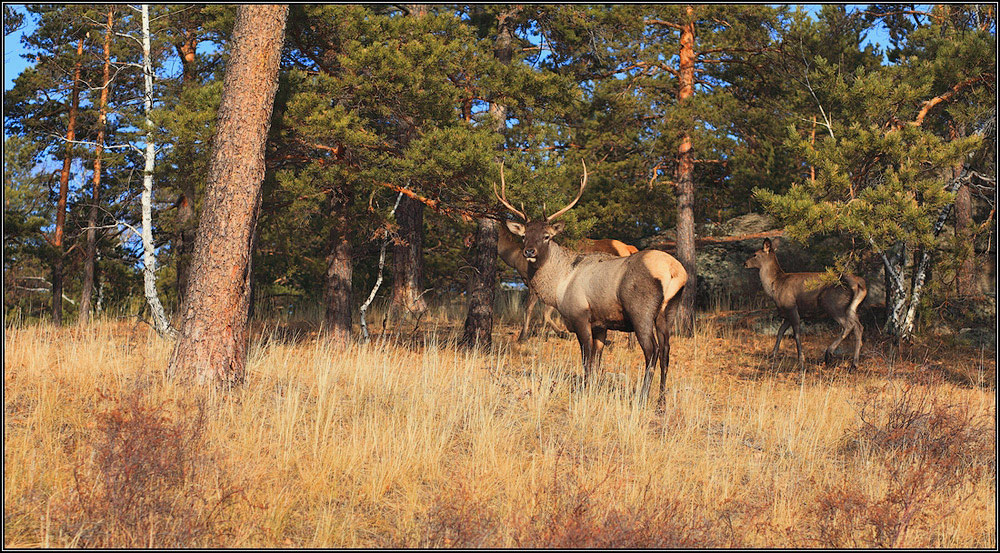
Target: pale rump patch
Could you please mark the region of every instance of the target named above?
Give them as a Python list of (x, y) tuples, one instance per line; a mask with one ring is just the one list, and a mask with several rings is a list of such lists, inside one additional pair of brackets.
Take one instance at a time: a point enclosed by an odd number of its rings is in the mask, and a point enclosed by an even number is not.
[(663, 302), (659, 310), (665, 309), (667, 304), (687, 282), (687, 274), (680, 262), (668, 253), (657, 250), (650, 250), (640, 254), (642, 263), (653, 277), (660, 281), (664, 293)]

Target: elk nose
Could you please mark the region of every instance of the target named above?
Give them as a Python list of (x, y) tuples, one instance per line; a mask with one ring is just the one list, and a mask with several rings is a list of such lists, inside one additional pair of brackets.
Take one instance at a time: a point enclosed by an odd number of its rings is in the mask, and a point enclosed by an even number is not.
[(534, 248), (526, 248), (523, 253), (524, 257), (529, 258), (537, 257), (536, 256), (536, 252)]

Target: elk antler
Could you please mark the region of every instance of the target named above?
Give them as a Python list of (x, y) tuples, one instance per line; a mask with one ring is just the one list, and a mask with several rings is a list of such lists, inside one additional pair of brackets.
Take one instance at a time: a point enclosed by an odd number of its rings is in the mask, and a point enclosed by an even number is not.
[(494, 192), (500, 202), (512, 212), (522, 218), (526, 223), (528, 219), (524, 212), (516, 209), (511, 203), (507, 201), (506, 196), (505, 183), (503, 167), (503, 161), (501, 161), (500, 167), (501, 189), (501, 193), (497, 194), (495, 183), (493, 185)]
[(566, 206), (550, 216), (546, 217), (546, 221), (551, 221), (566, 212), (574, 206), (582, 196), (587, 182), (587, 171), (585, 161), (581, 160), (583, 164), (583, 175), (579, 191), (576, 197)]

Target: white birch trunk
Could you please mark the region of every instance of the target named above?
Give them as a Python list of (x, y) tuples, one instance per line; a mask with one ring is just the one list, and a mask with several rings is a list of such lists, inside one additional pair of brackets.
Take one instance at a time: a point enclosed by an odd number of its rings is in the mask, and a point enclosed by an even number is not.
[(174, 338), (177, 333), (170, 325), (158, 296), (156, 286), (156, 261), (152, 230), (152, 189), (155, 160), (155, 145), (153, 139), (153, 123), (151, 119), (152, 101), (152, 71), (148, 5), (144, 3), (141, 7), (142, 20), (143, 70), (144, 76), (144, 99), (146, 132), (145, 141), (145, 164), (143, 176), (143, 191), (141, 195), (142, 217), (143, 268), (144, 293), (151, 312), (154, 328), (160, 336)]
[[(369, 340), (369, 334), (366, 319), (366, 314), (369, 307), (381, 285), (383, 278), (383, 272), (385, 261), (385, 254), (389, 239), (387, 238), (381, 246), (378, 266), (377, 279), (369, 295), (364, 303), (360, 306), (359, 313), (360, 323), (362, 334), (362, 342), (366, 344)], [(397, 195), (395, 203), (389, 215), (393, 216), (403, 195), (400, 191)]]
[[(912, 337), (915, 326), (916, 315), (926, 278), (926, 273), (930, 263), (931, 254), (926, 248), (922, 248), (916, 260), (909, 293), (905, 289), (903, 275), (905, 264), (905, 258), (901, 251), (898, 258), (893, 259), (896, 252), (882, 253), (883, 262), (892, 290), (886, 289), (887, 299), (886, 303), (887, 311), (886, 331), (900, 340), (906, 340)], [(953, 203), (942, 208), (933, 227), (934, 238), (938, 236), (954, 207)], [(963, 167), (959, 175), (944, 187), (946, 192), (956, 191), (968, 177), (969, 173), (967, 167)]]

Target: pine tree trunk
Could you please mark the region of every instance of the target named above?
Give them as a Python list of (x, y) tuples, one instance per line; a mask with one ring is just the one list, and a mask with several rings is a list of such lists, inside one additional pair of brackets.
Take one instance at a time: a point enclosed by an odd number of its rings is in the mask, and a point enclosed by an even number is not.
[(969, 296), (975, 294), (975, 251), (973, 242), (974, 238), (972, 231), (972, 203), (971, 190), (968, 185), (964, 184), (957, 190), (954, 209), (956, 242), (959, 248), (959, 264), (956, 276), (956, 291), (959, 296)]
[(476, 221), (476, 243), (472, 264), (474, 273), (470, 278), (469, 307), (461, 343), (467, 346), (477, 346), (487, 348), (492, 345), (493, 309), (495, 298), (497, 271), (496, 260), (497, 256), (498, 222), (488, 218), (481, 218)]
[(104, 60), (98, 117), (98, 127), (96, 140), (91, 203), (89, 210), (86, 249), (84, 262), (83, 281), (79, 318), (79, 323), (84, 324), (90, 321), (91, 300), (96, 276), (97, 236), (98, 205), (99, 207), (103, 151), (106, 122), (107, 105), (110, 83), (110, 53), (113, 24), (114, 8), (110, 6), (107, 13), (107, 20), (104, 44)]
[[(189, 143), (177, 144), (180, 151), (178, 157), (181, 162), (178, 175), (182, 193), (177, 203), (177, 222), (178, 226), (176, 266), (176, 284), (179, 304), (183, 302), (189, 278), (190, 262), (194, 247), (196, 226), (195, 215), (195, 180), (191, 165), (183, 165), (184, 160), (194, 158), (193, 145)], [(186, 90), (196, 84), (195, 65), (198, 40), (194, 31), (187, 30), (183, 41), (175, 45), (182, 64), (182, 89)]]
[[(684, 287), (676, 318), (676, 323), (680, 332), (689, 333), (693, 328), (697, 282), (697, 273), (695, 243), (695, 225), (694, 208), (695, 200), (694, 167), (691, 136), (686, 130), (678, 147), (677, 192), (678, 201), (676, 234), (677, 258), (688, 273), (688, 284)], [(693, 95), (694, 69), (694, 36), (693, 7), (687, 6), (686, 10), (687, 20), (683, 26), (680, 43), (679, 62), (680, 86), (677, 99), (679, 105), (685, 102)]]
[[(391, 306), (392, 312), (401, 311), (417, 317), (428, 308), (422, 296), (423, 290), (423, 278), (424, 204), (405, 195), (401, 200), (395, 213), (395, 218), (398, 224), (398, 238), (393, 244), (393, 284)], [(430, 10), (430, 6), (423, 4), (402, 4), (410, 17), (420, 18), (426, 16)]]
[(399, 239), (393, 244), (393, 285), (392, 302), (395, 307), (401, 307), (403, 311), (417, 316), (427, 309), (426, 304), (422, 296), (423, 288), (423, 243), (424, 227), (423, 222), (424, 204), (411, 198), (403, 196), (395, 215), (398, 226)]
[(349, 210), (354, 190), (348, 188), (331, 193), (330, 202), (332, 224), (330, 242), (331, 251), (327, 259), (327, 269), (325, 277), (324, 296), (326, 308), (325, 315), (326, 328), (335, 342), (342, 345), (348, 344), (352, 334), (352, 301), (353, 253), (350, 239), (351, 233), (351, 224)]
[[(477, 346), (489, 348), (492, 344), (493, 312), (497, 281), (497, 270), (498, 222), (488, 218), (477, 218), (476, 225), (475, 247), (468, 291), (468, 310), (461, 343), (469, 347)], [(498, 15), (498, 34), (493, 55), (503, 64), (510, 64), (512, 57), (512, 34), (509, 19), (519, 7), (514, 6)], [(503, 136), (506, 131), (506, 106), (495, 102), (490, 105), (490, 113), (497, 125), (496, 130)]]
[(187, 293), (182, 309), (181, 334), (172, 354), (169, 373), (184, 379), (195, 378), (201, 384), (216, 380), (232, 386), (244, 380), (248, 340), (247, 303), (255, 220), (265, 168), (264, 154), (277, 85), (278, 72), (288, 5), (242, 5), (237, 8), (230, 59), (226, 69), (215, 137), (208, 171), (205, 195), (196, 238)]
[(55, 258), (53, 264), (52, 287), (52, 308), (53, 324), (62, 325), (62, 315), (63, 277), (65, 260), (64, 239), (69, 176), (73, 155), (73, 143), (75, 139), (75, 127), (79, 101), (79, 86), (82, 66), (84, 38), (79, 38), (77, 50), (77, 60), (75, 65), (66, 138), (66, 149), (60, 176), (60, 185), (57, 206), (53, 245), (55, 249)]

